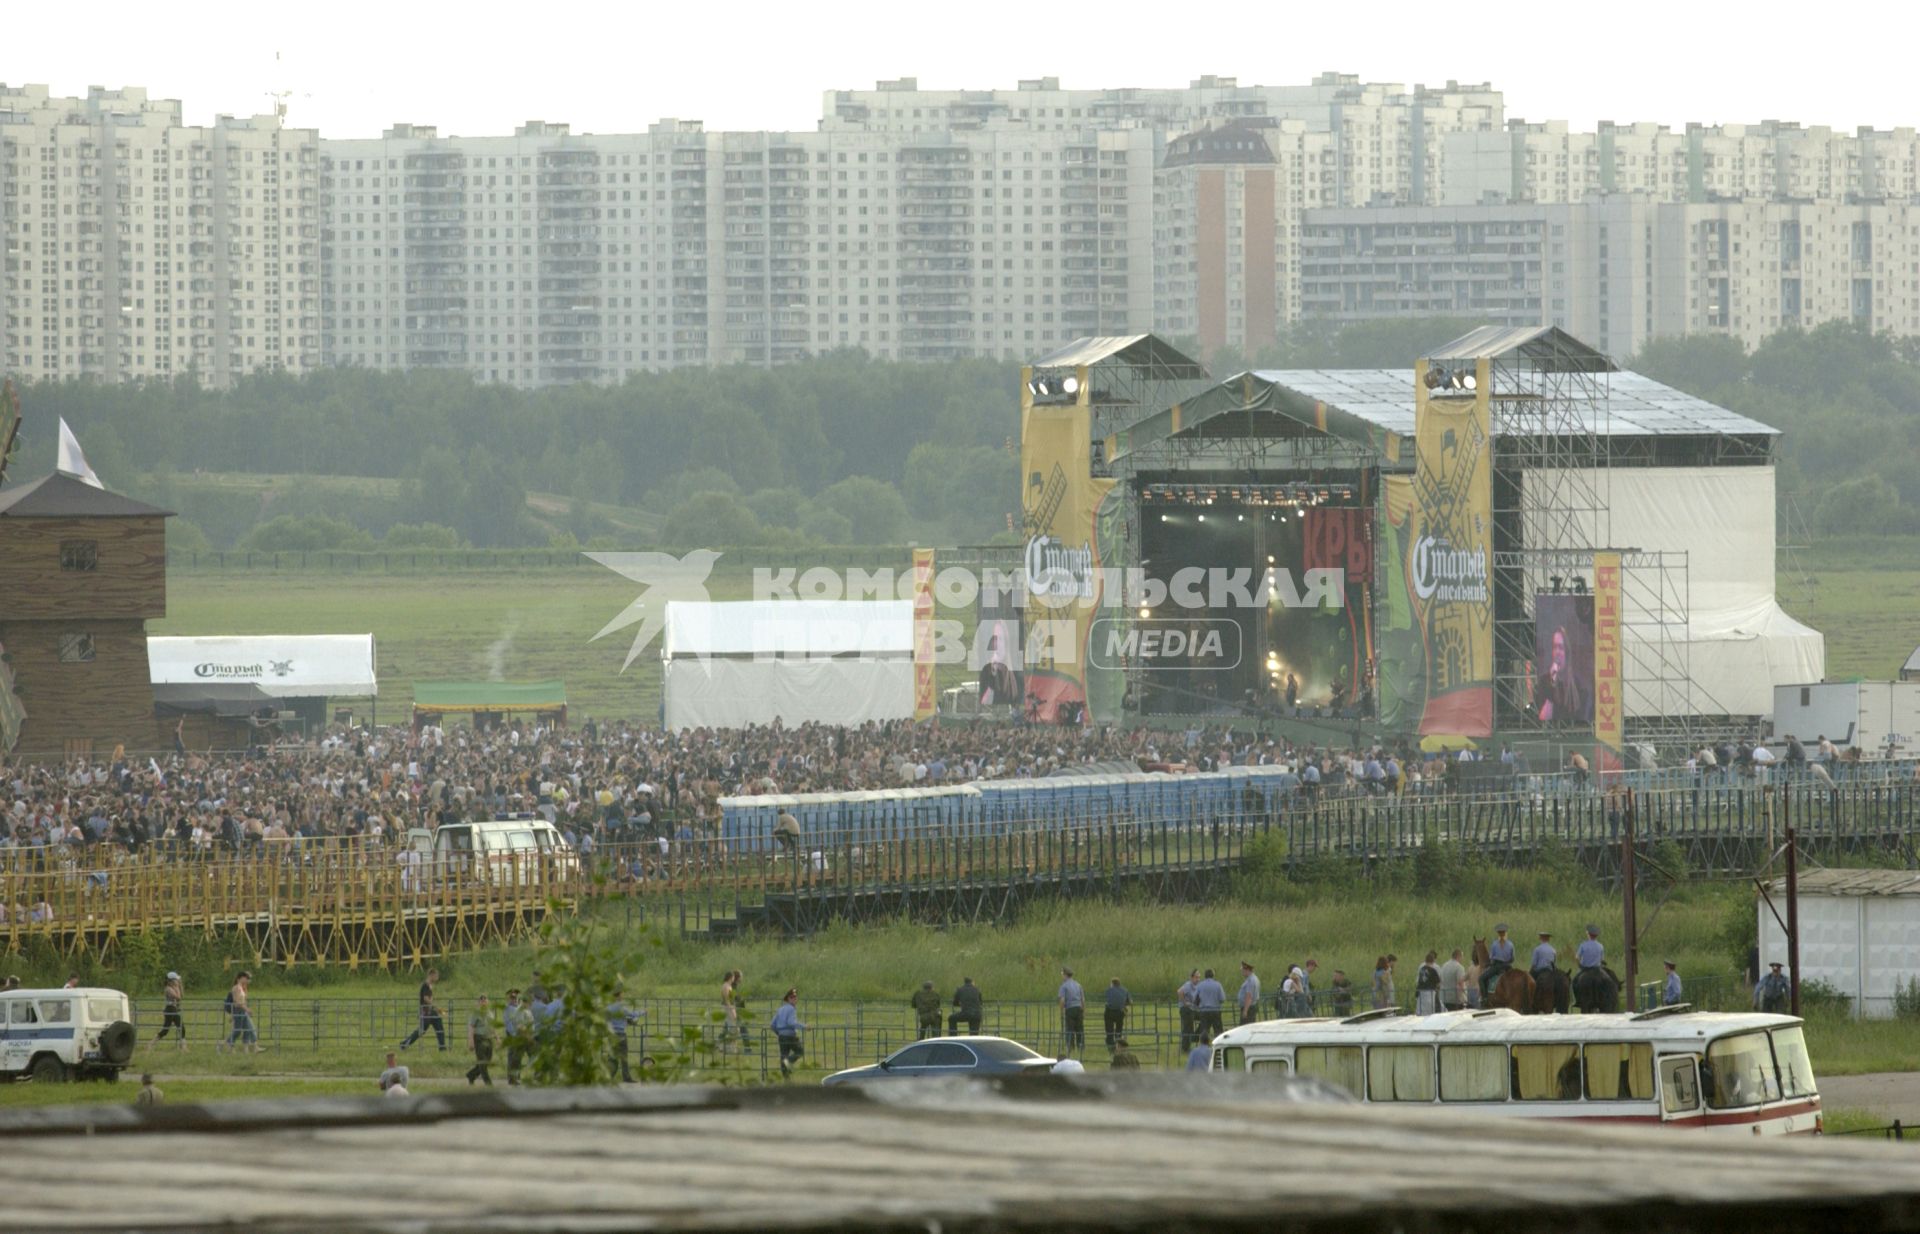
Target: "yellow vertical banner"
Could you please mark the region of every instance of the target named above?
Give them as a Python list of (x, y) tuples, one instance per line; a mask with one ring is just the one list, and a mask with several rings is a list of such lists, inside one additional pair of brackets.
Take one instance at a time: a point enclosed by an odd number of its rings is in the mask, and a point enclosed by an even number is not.
[(1089, 370), (1077, 369), (1079, 389), (1068, 402), (1034, 402), (1030, 368), (1022, 370), (1022, 517), (1028, 535), (1021, 573), (1024, 581), (1023, 652), (1025, 695), (1022, 706), (1028, 719), (1040, 723), (1077, 723), (1118, 719), (1120, 674), (1093, 669), (1087, 656), (1094, 620), (1104, 603), (1102, 566), (1117, 550), (1118, 496), (1113, 478), (1093, 475)]
[(1489, 371), (1485, 361), (1476, 362), (1476, 379), (1471, 389), (1427, 384), (1428, 362), (1421, 360), (1415, 370), (1415, 467), (1413, 481), (1414, 516), (1406, 563), (1409, 588), (1423, 637), (1427, 683), (1420, 733), (1490, 737), (1493, 725), (1493, 610), (1491, 589), (1492, 509)]
[(934, 549), (914, 549), (912, 559), (912, 577), (914, 688), (914, 716), (916, 720), (931, 718), (937, 711), (935, 648)]
[(1594, 663), (1595, 685), (1594, 721), (1596, 741), (1617, 757), (1624, 751), (1624, 692), (1621, 554), (1606, 550), (1594, 554)]

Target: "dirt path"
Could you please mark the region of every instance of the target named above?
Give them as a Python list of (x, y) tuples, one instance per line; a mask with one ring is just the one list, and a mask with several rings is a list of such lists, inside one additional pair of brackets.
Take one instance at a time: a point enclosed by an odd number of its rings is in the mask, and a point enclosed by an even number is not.
[(1823, 1106), (1828, 1109), (1850, 1109), (1867, 1111), (1886, 1118), (1920, 1126), (1920, 1071), (1820, 1077), (1819, 1086)]

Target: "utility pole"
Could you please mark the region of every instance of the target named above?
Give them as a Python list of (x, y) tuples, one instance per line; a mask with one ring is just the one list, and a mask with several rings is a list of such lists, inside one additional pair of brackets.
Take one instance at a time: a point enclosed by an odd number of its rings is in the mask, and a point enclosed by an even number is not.
[(1639, 936), (1637, 921), (1637, 874), (1634, 855), (1635, 843), (1636, 806), (1634, 791), (1629, 787), (1625, 792), (1622, 819), (1621, 859), (1625, 952), (1625, 1007), (1630, 1012), (1637, 1011), (1637, 983)]
[(1787, 899), (1786, 924), (1788, 963), (1790, 974), (1790, 1010), (1795, 1017), (1801, 1014), (1801, 982), (1797, 894), (1797, 841), (1794, 828), (1789, 821), (1784, 831), (1786, 844), (1786, 895)]

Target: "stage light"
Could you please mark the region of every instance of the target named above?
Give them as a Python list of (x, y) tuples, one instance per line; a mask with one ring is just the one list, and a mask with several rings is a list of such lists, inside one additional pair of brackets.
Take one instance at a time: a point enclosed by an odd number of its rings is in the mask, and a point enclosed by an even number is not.
[(1139, 617), (1143, 620), (1150, 618), (1150, 609), (1143, 605), (1139, 610)]
[(1276, 563), (1276, 557), (1270, 553), (1267, 557), (1267, 563), (1271, 566)]
[(1575, 577), (1571, 582), (1571, 589), (1574, 595), (1583, 595), (1587, 593), (1587, 583), (1584, 577)]
[(1069, 375), (1060, 381), (1060, 391), (1069, 396), (1077, 395), (1080, 388), (1080, 384), (1076, 376)]
[(1244, 522), (1244, 514), (1236, 514), (1236, 521), (1240, 522)]
[(1198, 514), (1198, 521), (1204, 524), (1206, 515), (1204, 513)]
[(1475, 391), (1477, 387), (1477, 377), (1473, 372), (1469, 371), (1460, 375), (1459, 380), (1460, 388), (1470, 392)]
[(1562, 576), (1550, 576), (1551, 594), (1562, 594), (1565, 580)]
[(1448, 374), (1444, 367), (1436, 365), (1430, 367), (1425, 379), (1425, 384), (1429, 390), (1437, 389), (1448, 383), (1450, 379)]
[(1168, 521), (1168, 516), (1164, 513), (1159, 516), (1161, 522), (1164, 523)]

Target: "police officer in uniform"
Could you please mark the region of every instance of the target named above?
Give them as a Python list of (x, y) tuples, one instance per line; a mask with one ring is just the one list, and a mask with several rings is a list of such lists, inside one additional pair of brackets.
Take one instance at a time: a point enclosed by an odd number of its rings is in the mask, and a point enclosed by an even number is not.
[(1553, 970), (1557, 962), (1557, 952), (1550, 942), (1552, 936), (1550, 931), (1543, 930), (1538, 932), (1539, 941), (1532, 953), (1529, 970), (1536, 980), (1544, 973)]

